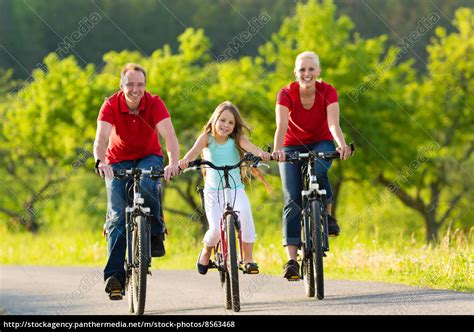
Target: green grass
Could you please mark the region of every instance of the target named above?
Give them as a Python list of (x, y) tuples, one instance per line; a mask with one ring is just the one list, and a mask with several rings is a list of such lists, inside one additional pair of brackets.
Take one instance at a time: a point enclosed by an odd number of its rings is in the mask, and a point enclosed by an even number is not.
[[(449, 246), (446, 237), (438, 246), (428, 246), (418, 243), (412, 238), (411, 242), (400, 239), (397, 244), (363, 240), (341, 236), (331, 241), (331, 250), (324, 262), (326, 278), (334, 279), (367, 280), (400, 283), (416, 286), (470, 292), (474, 291), (473, 279), (473, 261), (472, 232), (467, 236), (458, 231), (452, 238)], [(0, 264), (60, 266), (104, 266), (107, 254), (106, 243), (100, 232), (74, 233), (68, 235), (57, 233), (50, 233), (34, 235), (26, 233), (8, 234), (3, 229), (1, 233), (3, 240), (1, 245)], [(166, 241), (167, 255), (163, 258), (153, 260), (153, 269), (194, 269), (201, 242), (193, 238), (183, 239), (172, 232)], [(280, 276), (285, 257), (279, 236), (266, 236), (256, 242), (255, 257), (261, 267), (262, 272)]]

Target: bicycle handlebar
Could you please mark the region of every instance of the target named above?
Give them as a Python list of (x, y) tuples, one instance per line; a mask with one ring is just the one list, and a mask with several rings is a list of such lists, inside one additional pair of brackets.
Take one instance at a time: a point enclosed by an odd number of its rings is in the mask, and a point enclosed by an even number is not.
[(163, 178), (164, 176), (164, 171), (160, 170), (160, 168), (156, 167), (152, 167), (149, 169), (133, 168), (127, 169), (123, 169), (113, 170), (114, 176), (114, 177), (119, 178), (132, 177), (136, 176), (139, 177), (143, 175), (147, 175), (151, 177), (150, 178), (154, 179)]
[(193, 161), (189, 162), (187, 170), (188, 169), (194, 169), (198, 168), (203, 165), (206, 165), (213, 169), (221, 171), (229, 171), (233, 169), (241, 167), (244, 162), (250, 162), (253, 164), (246, 166), (249, 167), (258, 167), (258, 163), (262, 160), (261, 158), (250, 153), (246, 153), (242, 159), (237, 163), (233, 165), (216, 166), (216, 165), (209, 161), (201, 159), (196, 159)]
[[(316, 158), (330, 160), (335, 159), (339, 159), (340, 157), (340, 153), (336, 151), (324, 152), (320, 152), (312, 151), (304, 153), (302, 153), (295, 151), (297, 152), (288, 153), (284, 156), (287, 162), (298, 161), (302, 159), (312, 159)], [(355, 150), (354, 143), (350, 142), (352, 143), (349, 144), (351, 148), (351, 154), (352, 156)]]

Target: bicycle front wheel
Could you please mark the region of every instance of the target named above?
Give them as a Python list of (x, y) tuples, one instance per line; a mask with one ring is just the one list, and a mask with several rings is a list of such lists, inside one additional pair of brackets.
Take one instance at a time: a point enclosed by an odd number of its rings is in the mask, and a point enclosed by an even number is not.
[(312, 239), (312, 222), (308, 212), (304, 210), (301, 226), (302, 240), (302, 250), (303, 254), (302, 265), (303, 277), (306, 295), (308, 297), (315, 297), (315, 281), (313, 260), (314, 254), (313, 255)]
[(133, 294), (131, 295), (133, 302), (133, 307), (136, 315), (141, 315), (144, 313), (146, 296), (147, 277), (149, 264), (148, 249), (149, 242), (148, 237), (146, 217), (141, 216), (137, 216), (135, 220), (136, 223), (132, 238), (132, 252), (133, 262), (131, 283), (132, 281), (132, 290)]
[(316, 294), (318, 299), (322, 300), (324, 297), (324, 283), (323, 260), (323, 252), (322, 229), (320, 207), (319, 203), (316, 199), (311, 202), (311, 216), (312, 234), (313, 254), (314, 252), (313, 261), (315, 270), (316, 288)]
[(238, 268), (238, 262), (236, 246), (235, 218), (234, 214), (229, 214), (226, 218), (226, 229), (227, 259), (226, 263), (227, 267), (226, 281), (227, 281), (230, 287), (232, 303), (232, 310), (236, 312), (240, 311), (240, 298), (239, 291)]

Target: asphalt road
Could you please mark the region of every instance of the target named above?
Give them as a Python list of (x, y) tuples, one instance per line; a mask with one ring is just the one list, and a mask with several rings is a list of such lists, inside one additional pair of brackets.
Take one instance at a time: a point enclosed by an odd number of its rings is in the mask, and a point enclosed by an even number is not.
[[(240, 275), (241, 301), (241, 312), (234, 313), (223, 308), (223, 295), (216, 271), (211, 271), (205, 276), (201, 276), (195, 271), (168, 271), (154, 270), (148, 282), (147, 302), (145, 314), (156, 315), (270, 315), (408, 315), (449, 315), (453, 314), (474, 315), (474, 294), (420, 288), (388, 283), (335, 280), (326, 280), (325, 299), (321, 301), (314, 298), (305, 297), (303, 282), (289, 282), (280, 277), (265, 275)], [(105, 293), (101, 268), (9, 266), (1, 266), (0, 271), (0, 313), (16, 315), (62, 315), (66, 314), (81, 315), (128, 315), (128, 307), (126, 297), (121, 301), (110, 301)]]

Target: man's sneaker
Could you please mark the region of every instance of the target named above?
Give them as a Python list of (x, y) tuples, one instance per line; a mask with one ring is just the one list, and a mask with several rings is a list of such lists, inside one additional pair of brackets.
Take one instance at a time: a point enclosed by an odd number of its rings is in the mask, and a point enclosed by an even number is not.
[(159, 234), (161, 235), (153, 236), (151, 238), (151, 253), (152, 257), (161, 257), (165, 255), (164, 238), (164, 234)]
[(112, 300), (122, 300), (123, 296), (122, 291), (122, 284), (118, 278), (114, 276), (110, 276), (105, 282), (105, 292), (109, 294), (109, 299)]
[(328, 215), (328, 229), (329, 235), (336, 236), (338, 236), (340, 231), (340, 229), (335, 218), (331, 215)]
[(299, 270), (299, 265), (297, 261), (295, 260), (289, 260), (284, 266), (284, 273), (283, 277), (287, 279), (289, 281), (295, 281), (300, 279)]

